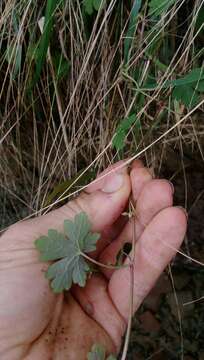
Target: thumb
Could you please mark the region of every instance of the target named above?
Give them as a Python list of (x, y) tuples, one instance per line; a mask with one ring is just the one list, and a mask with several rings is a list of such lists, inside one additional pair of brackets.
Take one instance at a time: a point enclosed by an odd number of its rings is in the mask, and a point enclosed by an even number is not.
[[(127, 169), (126, 167), (121, 168), (121, 161), (108, 168), (105, 172), (112, 172), (103, 177), (104, 173), (99, 176), (99, 179), (102, 175), (101, 181), (100, 179), (94, 184), (87, 187), (87, 191), (82, 193), (76, 198), (60, 208), (40, 217), (16, 224), (14, 227), (19, 226), (18, 231), (14, 233), (24, 234), (26, 238), (34, 239), (39, 236), (46, 233), (51, 227), (61, 231), (63, 230), (63, 223), (65, 219), (73, 219), (77, 213), (86, 212), (92, 225), (92, 230), (100, 232), (104, 230), (106, 227), (110, 227), (117, 219), (125, 208), (130, 194), (131, 188), (130, 180)], [(119, 164), (120, 168), (118, 169)]]

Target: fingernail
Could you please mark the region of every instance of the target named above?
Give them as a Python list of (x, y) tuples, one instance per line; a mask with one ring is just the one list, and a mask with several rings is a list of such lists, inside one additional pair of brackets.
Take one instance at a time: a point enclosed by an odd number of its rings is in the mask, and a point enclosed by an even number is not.
[(172, 182), (170, 181), (168, 181), (172, 189), (172, 193), (174, 194), (174, 190), (175, 192), (174, 187), (174, 186)]
[(175, 206), (178, 208), (182, 210), (188, 220), (188, 213), (186, 209), (180, 206)]
[(119, 190), (122, 186), (124, 182), (124, 174), (114, 172), (109, 178), (108, 177), (102, 190), (102, 191), (106, 193), (113, 193)]

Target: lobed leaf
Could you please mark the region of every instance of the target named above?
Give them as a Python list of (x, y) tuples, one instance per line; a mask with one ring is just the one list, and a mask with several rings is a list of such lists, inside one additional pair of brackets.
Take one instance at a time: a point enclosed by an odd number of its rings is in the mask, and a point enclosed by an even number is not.
[(69, 290), (73, 283), (77, 284), (82, 287), (86, 285), (87, 273), (91, 271), (90, 267), (84, 258), (83, 253), (87, 253), (96, 249), (96, 243), (101, 235), (95, 233), (91, 233), (91, 224), (86, 213), (82, 212), (75, 216), (74, 221), (68, 220), (64, 220), (64, 230), (65, 234), (62, 234), (57, 231), (52, 229), (48, 230), (48, 236), (42, 236), (35, 241), (35, 247), (39, 250), (41, 255), (40, 258), (43, 261), (47, 261), (58, 260), (58, 261), (50, 265), (45, 275), (47, 279), (51, 280), (51, 286), (54, 292), (58, 293), (64, 290)]
[(96, 244), (100, 237), (100, 234), (96, 233), (88, 233), (86, 237), (84, 239), (84, 247), (86, 250), (86, 252), (91, 252), (96, 250)]
[(51, 285), (52, 288), (55, 293), (59, 293), (65, 290), (69, 290), (72, 284), (72, 270), (74, 262), (67, 258), (65, 258), (55, 263), (50, 266), (49, 267), (45, 275), (47, 279), (52, 280)]
[(49, 231), (48, 229), (48, 236), (43, 236), (39, 238), (35, 241), (35, 245), (38, 250), (40, 251), (41, 255), (40, 259), (42, 260), (40, 261), (48, 261), (57, 260), (63, 257), (68, 255), (70, 253), (70, 249), (69, 242), (65, 237), (64, 235), (55, 230), (50, 229)]

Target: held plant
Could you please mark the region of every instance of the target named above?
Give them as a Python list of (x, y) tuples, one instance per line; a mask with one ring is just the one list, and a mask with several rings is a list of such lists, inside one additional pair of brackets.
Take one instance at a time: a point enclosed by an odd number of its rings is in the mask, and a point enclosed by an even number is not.
[(93, 252), (96, 248), (96, 244), (101, 234), (91, 232), (91, 225), (86, 213), (82, 212), (75, 216), (74, 221), (66, 220), (64, 222), (64, 234), (52, 229), (48, 230), (48, 236), (42, 236), (35, 241), (35, 245), (40, 254), (40, 260), (45, 262), (54, 261), (48, 268), (47, 272), (45, 273), (45, 277), (51, 281), (51, 287), (56, 294), (70, 289), (73, 283), (77, 284), (82, 287), (85, 286), (88, 273), (90, 273), (91, 269), (86, 259), (89, 258), (85, 253)]
[[(60, 293), (71, 288), (73, 282), (74, 283), (82, 287), (86, 286), (86, 281), (88, 273), (91, 273), (91, 268), (86, 259), (97, 263), (85, 254), (96, 250), (96, 244), (100, 237), (100, 234), (91, 232), (91, 224), (86, 213), (82, 212), (75, 216), (74, 221), (68, 220), (64, 220), (64, 233), (61, 233), (53, 229), (48, 229), (48, 235), (39, 237), (35, 242), (35, 246), (40, 253), (40, 260), (45, 262), (54, 261), (48, 268), (47, 272), (45, 273), (45, 277), (51, 281), (51, 287), (55, 293)], [(116, 360), (116, 358), (112, 355), (105, 357), (106, 352), (104, 347), (98, 344), (94, 344), (91, 350), (87, 355), (87, 360)], [(99, 263), (98, 263), (99, 265), (104, 265)], [(114, 268), (111, 265), (110, 268)]]
[(104, 264), (97, 261), (88, 256), (87, 253), (96, 250), (96, 244), (100, 237), (100, 233), (91, 233), (91, 224), (86, 213), (82, 212), (75, 216), (74, 221), (68, 220), (64, 220), (64, 233), (61, 233), (53, 229), (48, 229), (48, 235), (39, 237), (35, 242), (35, 247), (40, 253), (40, 260), (44, 262), (53, 262), (48, 268), (45, 274), (46, 279), (51, 280), (51, 287), (56, 294), (70, 289), (73, 283), (83, 287), (85, 286), (88, 273), (91, 273), (93, 268), (89, 264), (90, 262), (98, 266), (113, 270), (122, 268), (123, 267), (129, 267), (129, 265), (118, 265)]

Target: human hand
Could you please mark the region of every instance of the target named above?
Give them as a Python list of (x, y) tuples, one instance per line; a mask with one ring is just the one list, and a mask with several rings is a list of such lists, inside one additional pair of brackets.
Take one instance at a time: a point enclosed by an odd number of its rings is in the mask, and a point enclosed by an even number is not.
[[(84, 360), (94, 343), (99, 343), (105, 346), (107, 353), (117, 353), (120, 349), (122, 338), (126, 329), (129, 311), (131, 274), (128, 266), (112, 271), (101, 267), (101, 274), (95, 274), (88, 280), (85, 289), (74, 285), (70, 292), (58, 295), (54, 294), (44, 276), (45, 264), (40, 263), (38, 254), (34, 247), (34, 240), (42, 235), (46, 235), (49, 227), (62, 231), (63, 221), (69, 218), (73, 219), (77, 212), (86, 211), (92, 224), (92, 230), (102, 234), (97, 249), (93, 257), (103, 263), (115, 263), (116, 256), (126, 242), (132, 242), (132, 221), (135, 221), (135, 231), (136, 241), (134, 259), (134, 297), (133, 306), (136, 311), (166, 266), (175, 254), (182, 242), (186, 229), (186, 217), (183, 210), (172, 206), (173, 192), (172, 187), (167, 180), (154, 180), (147, 169), (143, 167), (140, 161), (135, 161), (129, 176), (125, 167), (105, 177), (96, 183), (89, 186), (86, 191), (77, 198), (66, 205), (41, 217), (18, 223), (10, 227), (3, 235), (0, 241), (0, 360), (7, 360), (68, 360)], [(136, 204), (135, 218), (129, 220), (124, 226), (124, 219), (121, 215), (127, 205), (131, 190), (133, 199)]]

